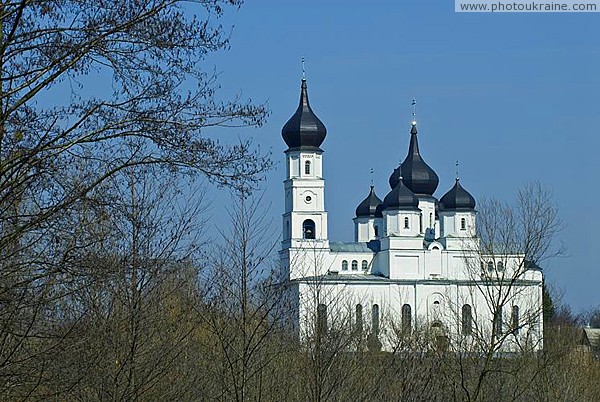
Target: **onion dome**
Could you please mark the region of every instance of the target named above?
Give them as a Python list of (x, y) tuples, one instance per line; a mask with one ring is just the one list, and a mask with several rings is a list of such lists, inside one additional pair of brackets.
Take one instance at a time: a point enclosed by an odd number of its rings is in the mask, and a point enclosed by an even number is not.
[(295, 150), (299, 149), (306, 150), (316, 150), (321, 151), (320, 147), (326, 136), (326, 128), (319, 118), (313, 112), (309, 104), (306, 80), (302, 78), (300, 102), (297, 110), (284, 126), (282, 130), (282, 136), (289, 148), (288, 150)]
[(402, 177), (401, 165), (399, 165), (393, 172), (389, 178), (389, 184), (391, 189), (394, 189), (398, 184), (400, 180), (400, 177)]
[(372, 217), (377, 216), (377, 208), (382, 204), (382, 200), (378, 198), (375, 193), (374, 186), (371, 185), (369, 195), (360, 203), (356, 209), (356, 217)]
[(470, 211), (475, 209), (476, 202), (473, 196), (460, 185), (458, 177), (454, 185), (440, 200), (440, 210), (447, 210)]
[(384, 209), (388, 209), (411, 210), (418, 209), (419, 200), (415, 194), (404, 184), (403, 180), (399, 180), (398, 185), (392, 190), (387, 194), (384, 200)]
[(439, 183), (439, 179), (435, 171), (424, 162), (419, 151), (416, 122), (413, 122), (411, 130), (411, 138), (407, 157), (397, 169), (391, 175), (389, 181), (391, 187), (395, 188), (401, 176), (406, 186), (416, 194), (425, 195), (433, 195)]

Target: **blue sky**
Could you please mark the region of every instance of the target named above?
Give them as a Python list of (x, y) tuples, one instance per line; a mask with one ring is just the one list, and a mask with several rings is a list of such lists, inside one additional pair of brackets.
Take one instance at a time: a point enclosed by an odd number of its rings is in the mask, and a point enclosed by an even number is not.
[[(600, 305), (600, 265), (594, 232), (600, 225), (597, 209), (600, 204), (600, 141), (598, 137), (600, 125), (600, 14), (552, 14), (514, 13), (492, 14), (454, 13), (454, 1), (302, 1), (249, 1), (238, 11), (230, 10), (221, 21), (225, 26), (234, 25), (230, 50), (209, 56), (206, 67), (217, 66), (224, 94), (240, 94), (259, 102), (267, 100), (271, 113), (268, 123), (260, 129), (217, 130), (210, 134), (226, 139), (250, 136), (264, 150), (271, 150), (277, 165), (267, 176), (265, 198), (271, 202), (274, 230), (280, 230), (280, 215), (283, 210), (284, 149), (280, 129), (297, 107), (301, 75), (301, 57), (305, 57), (311, 106), (329, 130), (323, 147), (330, 240), (352, 241), (354, 208), (367, 194), (372, 167), (377, 194), (383, 199), (388, 190), (387, 178), (407, 153), (411, 115), (411, 99), (416, 96), (421, 154), (440, 176), (437, 197), (452, 187), (456, 160), (460, 161), (461, 182), (476, 198), (484, 196), (510, 200), (520, 185), (536, 179), (553, 191), (566, 227), (558, 236), (568, 248), (568, 257), (552, 260), (545, 267), (548, 282), (564, 293), (563, 300), (577, 310)], [(212, 209), (219, 216), (219, 206)]]

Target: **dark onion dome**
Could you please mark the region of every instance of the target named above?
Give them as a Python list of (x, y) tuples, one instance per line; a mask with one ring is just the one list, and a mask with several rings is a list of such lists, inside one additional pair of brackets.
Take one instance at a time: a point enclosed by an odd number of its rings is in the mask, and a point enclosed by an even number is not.
[(393, 172), (389, 178), (389, 184), (391, 189), (395, 188), (399, 182), (402, 175), (401, 169), (401, 165), (399, 165)]
[(413, 210), (418, 209), (419, 200), (415, 194), (400, 180), (397, 186), (387, 194), (383, 202), (384, 206), (384, 209)]
[(327, 131), (325, 126), (313, 112), (309, 104), (306, 80), (302, 78), (300, 102), (297, 110), (284, 126), (282, 130), (282, 136), (290, 150), (316, 150), (320, 151), (320, 146), (323, 142), (326, 136)]
[(466, 190), (460, 185), (458, 177), (454, 185), (440, 200), (440, 210), (447, 210), (470, 211), (475, 209), (476, 202), (473, 196)]
[(372, 217), (376, 216), (378, 206), (382, 204), (382, 200), (378, 198), (375, 193), (374, 186), (370, 186), (370, 191), (367, 197), (360, 203), (356, 209), (356, 217)]
[(402, 163), (392, 174), (389, 180), (390, 185), (393, 189), (398, 182), (401, 176), (406, 186), (412, 190), (415, 194), (424, 195), (433, 195), (439, 183), (439, 179), (435, 171), (424, 162), (419, 151), (416, 122), (412, 122), (411, 137), (408, 153), (406, 159)]

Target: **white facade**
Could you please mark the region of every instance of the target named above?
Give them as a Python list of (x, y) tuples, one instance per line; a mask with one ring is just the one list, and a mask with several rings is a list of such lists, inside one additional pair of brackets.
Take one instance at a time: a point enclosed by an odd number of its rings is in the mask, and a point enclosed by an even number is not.
[(375, 334), (384, 349), (392, 349), (399, 333), (403, 331), (438, 333), (452, 345), (461, 345), (472, 338), (503, 339), (501, 350), (509, 351), (526, 344), (535, 349), (541, 348), (542, 322), (542, 272), (538, 269), (526, 269), (523, 255), (481, 255), (478, 248), (479, 240), (476, 236), (476, 213), (474, 208), (441, 208), (433, 195), (418, 194), (418, 208), (384, 208), (380, 215), (355, 216), (355, 243), (329, 242), (327, 230), (327, 213), (325, 209), (325, 183), (322, 170), (323, 154), (318, 143), (316, 147), (291, 147), (286, 152), (287, 176), (284, 182), (285, 204), (281, 261), (288, 279), (294, 306), (294, 323), (300, 339), (308, 339), (317, 327), (316, 320), (326, 321), (327, 330), (360, 328), (368, 336)]

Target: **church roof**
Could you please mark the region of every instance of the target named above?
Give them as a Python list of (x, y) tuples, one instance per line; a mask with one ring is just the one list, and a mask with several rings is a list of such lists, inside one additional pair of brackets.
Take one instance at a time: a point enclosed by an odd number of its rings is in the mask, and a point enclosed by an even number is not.
[(460, 185), (458, 177), (454, 185), (440, 200), (440, 208), (443, 210), (474, 210), (475, 208), (476, 202), (473, 196), (466, 190)]
[(373, 240), (368, 242), (330, 242), (330, 251), (337, 253), (342, 252), (360, 252), (371, 253), (380, 251), (380, 242), (377, 240)]
[(316, 150), (321, 151), (320, 146), (323, 142), (326, 136), (327, 131), (325, 126), (312, 110), (309, 103), (306, 80), (302, 78), (300, 101), (297, 109), (293, 116), (289, 119), (282, 129), (282, 136), (289, 148), (288, 150), (295, 150), (299, 149), (306, 150)]
[(384, 205), (384, 209), (390, 209), (411, 210), (418, 209), (419, 200), (412, 190), (406, 186), (401, 178), (400, 179), (397, 184), (386, 196), (383, 203)]
[(356, 211), (356, 217), (361, 217), (366, 216), (371, 217), (382, 216), (380, 211), (377, 210), (379, 205), (382, 204), (382, 200), (375, 194), (374, 186), (370, 186), (370, 191), (367, 197), (357, 206)]
[(417, 136), (417, 129), (416, 122), (412, 122), (411, 135), (408, 153), (406, 158), (399, 167), (395, 169), (389, 179), (390, 188), (395, 188), (401, 177), (407, 187), (416, 194), (423, 195), (433, 195), (439, 183), (439, 179), (434, 170), (425, 163), (420, 154)]

